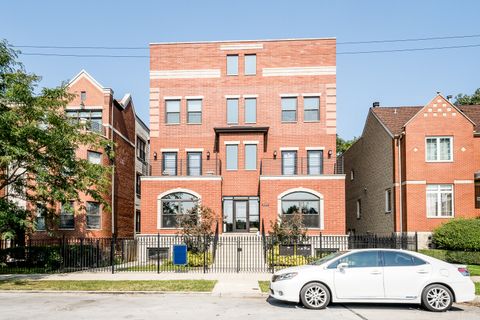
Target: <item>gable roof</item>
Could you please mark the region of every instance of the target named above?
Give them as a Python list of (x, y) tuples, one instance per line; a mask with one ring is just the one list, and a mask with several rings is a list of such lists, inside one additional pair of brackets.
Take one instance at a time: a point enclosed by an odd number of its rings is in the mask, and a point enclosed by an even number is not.
[(86, 70), (82, 69), (78, 74), (69, 81), (68, 86), (71, 86), (81, 78), (85, 78), (89, 80), (95, 87), (101, 91), (108, 94), (112, 94), (113, 96), (113, 90), (110, 88), (105, 87), (101, 85), (98, 81), (89, 74)]
[(480, 132), (480, 105), (461, 105), (463, 106), (458, 106), (458, 109), (469, 117), (475, 124), (475, 132)]

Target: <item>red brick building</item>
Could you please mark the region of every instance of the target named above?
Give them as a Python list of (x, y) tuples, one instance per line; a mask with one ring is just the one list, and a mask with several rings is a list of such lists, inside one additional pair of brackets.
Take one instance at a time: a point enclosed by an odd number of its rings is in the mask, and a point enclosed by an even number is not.
[(266, 232), (270, 231), (270, 223), (297, 210), (304, 214), (304, 221), (312, 233), (345, 234), (344, 202), (344, 176), (336, 165), (336, 39), (290, 39), (284, 40), (200, 42), (188, 43), (155, 43), (150, 45), (150, 104), (151, 156), (152, 176), (142, 178), (142, 234), (177, 233), (177, 217), (200, 203), (214, 210), (219, 221), (220, 232), (258, 232), (264, 222)]
[[(148, 130), (136, 116), (131, 95), (127, 94), (121, 99), (114, 98), (112, 89), (104, 87), (85, 71), (83, 70), (71, 80), (68, 86), (70, 92), (76, 95), (75, 99), (69, 103), (66, 109), (66, 114), (74, 120), (85, 124), (85, 129), (99, 134), (105, 139), (112, 140), (115, 145), (115, 157), (111, 160), (103, 150), (91, 150), (86, 147), (80, 147), (76, 153), (79, 158), (114, 168), (111, 180), (111, 190), (105, 196), (112, 210), (108, 210), (87, 195), (81, 193), (79, 201), (72, 201), (73, 213), (62, 209), (63, 205), (59, 203), (58, 208), (60, 217), (58, 226), (52, 226), (55, 235), (64, 235), (70, 237), (111, 237), (113, 233), (120, 237), (134, 236), (135, 230), (135, 224), (136, 176), (141, 169), (136, 162), (140, 154), (139, 149), (143, 147), (143, 162), (148, 163), (147, 144), (141, 146), (137, 137), (141, 132), (144, 142), (149, 140), (143, 136), (148, 135)], [(39, 237), (47, 236), (44, 218), (37, 216), (37, 231), (34, 236)]]
[(375, 106), (370, 109), (362, 136), (344, 155), (345, 171), (347, 175), (346, 193), (347, 228), (351, 231), (360, 232), (421, 232), (427, 235), (435, 228), (455, 217), (480, 217), (480, 188), (476, 187), (479, 176), (479, 161), (480, 141), (479, 136), (480, 106), (455, 106), (439, 94), (435, 98), (424, 106), (403, 107), (383, 107)]

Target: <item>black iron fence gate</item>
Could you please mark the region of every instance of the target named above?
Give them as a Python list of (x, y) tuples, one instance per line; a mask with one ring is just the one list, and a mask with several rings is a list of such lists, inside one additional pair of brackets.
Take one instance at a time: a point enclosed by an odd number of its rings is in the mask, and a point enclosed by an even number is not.
[[(417, 235), (400, 235), (396, 234), (384, 235), (326, 235), (310, 236), (297, 242), (283, 241), (271, 236), (259, 235), (217, 235), (213, 237), (185, 237), (177, 235), (171, 236), (158, 234), (151, 236), (139, 236), (135, 238), (99, 238), (30, 240), (21, 245), (5, 240), (0, 241), (0, 273), (47, 273), (85, 271), (92, 272), (197, 272), (201, 273), (214, 272), (218, 273), (239, 272), (270, 272), (291, 266), (306, 264), (333, 252), (359, 248), (399, 248), (417, 251)], [(187, 263), (183, 265), (175, 265), (173, 259), (173, 248), (177, 245), (187, 245)]]

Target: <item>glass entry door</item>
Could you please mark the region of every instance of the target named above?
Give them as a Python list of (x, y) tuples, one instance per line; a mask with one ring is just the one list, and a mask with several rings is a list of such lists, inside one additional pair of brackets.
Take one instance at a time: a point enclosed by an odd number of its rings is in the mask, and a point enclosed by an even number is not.
[(240, 200), (242, 201), (236, 200), (234, 202), (234, 220), (233, 231), (236, 232), (247, 232), (249, 227), (248, 218), (248, 201)]

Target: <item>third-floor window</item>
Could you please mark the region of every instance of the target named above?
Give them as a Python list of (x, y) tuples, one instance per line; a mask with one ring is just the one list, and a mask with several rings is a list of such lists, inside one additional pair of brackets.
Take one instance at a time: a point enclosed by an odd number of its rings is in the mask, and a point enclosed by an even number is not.
[(227, 75), (238, 75), (238, 55), (227, 55)]
[(166, 123), (169, 124), (179, 124), (180, 122), (180, 100), (167, 100), (165, 101), (166, 115)]
[(295, 97), (282, 97), (281, 99), (282, 117), (282, 121), (285, 122), (295, 122), (297, 119), (297, 98)]
[(452, 154), (453, 146), (453, 137), (426, 137), (426, 161), (431, 162), (447, 162), (453, 160), (453, 152)]
[(245, 98), (245, 123), (256, 123), (256, 119), (257, 99), (255, 98)]
[(319, 110), (319, 97), (304, 97), (304, 121), (307, 122), (315, 121), (319, 121), (320, 117)]
[(191, 99), (187, 100), (187, 123), (192, 124), (200, 124), (202, 121), (202, 100), (200, 99)]
[(139, 160), (145, 161), (146, 159), (146, 142), (142, 139), (139, 137), (137, 137), (137, 156)]
[(239, 99), (235, 98), (228, 98), (227, 101), (227, 124), (238, 124), (238, 107)]
[(256, 75), (256, 54), (246, 54), (244, 57), (244, 63), (245, 75)]

